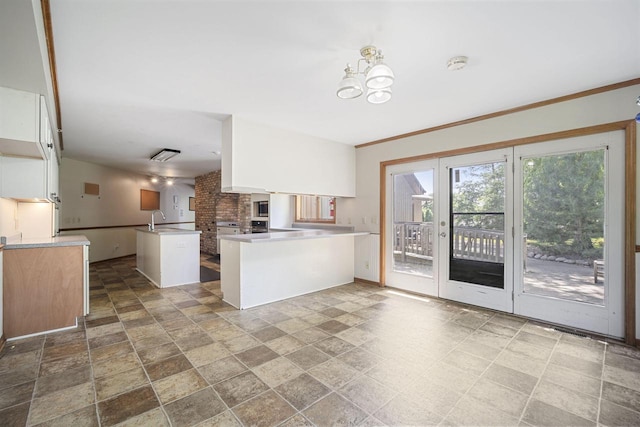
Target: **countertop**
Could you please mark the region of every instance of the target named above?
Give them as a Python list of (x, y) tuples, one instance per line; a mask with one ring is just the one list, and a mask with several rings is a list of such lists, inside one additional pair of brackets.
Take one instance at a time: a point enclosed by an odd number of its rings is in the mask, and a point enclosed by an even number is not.
[(8, 239), (4, 248), (5, 250), (18, 249), (32, 248), (55, 247), (76, 246), (90, 245), (90, 241), (83, 235), (66, 235), (47, 238), (25, 238), (27, 239), (20, 238)]
[(181, 229), (175, 228), (156, 228), (152, 231), (145, 227), (136, 228), (136, 231), (145, 232), (145, 233), (161, 235), (165, 235), (169, 234), (173, 235), (186, 234), (200, 234), (203, 232), (200, 230)]
[(297, 240), (335, 237), (346, 236), (358, 236), (369, 235), (369, 232), (360, 232), (339, 230), (317, 229), (290, 229), (296, 231), (290, 231), (248, 234), (228, 235), (221, 235), (220, 238), (224, 240), (236, 241), (246, 243), (262, 243)]

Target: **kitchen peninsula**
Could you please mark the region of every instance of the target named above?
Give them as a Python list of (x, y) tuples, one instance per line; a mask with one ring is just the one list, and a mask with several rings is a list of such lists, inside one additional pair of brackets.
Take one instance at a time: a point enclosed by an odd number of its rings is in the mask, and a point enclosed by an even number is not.
[(370, 233), (338, 230), (300, 230), (293, 231), (229, 236), (221, 237), (221, 287), (224, 301), (239, 309), (245, 309), (353, 282), (354, 276), (354, 237)]
[(137, 244), (136, 269), (158, 287), (162, 288), (200, 282), (200, 237), (201, 231), (175, 228), (156, 228), (152, 231), (148, 228), (137, 228)]

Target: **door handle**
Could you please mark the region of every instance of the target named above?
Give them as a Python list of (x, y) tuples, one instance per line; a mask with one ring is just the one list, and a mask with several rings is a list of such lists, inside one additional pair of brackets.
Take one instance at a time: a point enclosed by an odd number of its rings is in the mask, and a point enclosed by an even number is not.
[(444, 231), (440, 233), (440, 237), (445, 238), (447, 236), (446, 231), (445, 233)]

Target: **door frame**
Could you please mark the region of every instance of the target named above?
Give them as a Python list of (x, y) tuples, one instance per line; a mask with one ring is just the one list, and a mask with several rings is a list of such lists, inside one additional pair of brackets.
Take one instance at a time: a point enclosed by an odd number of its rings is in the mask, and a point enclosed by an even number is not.
[(625, 328), (624, 335), (626, 344), (637, 345), (635, 336), (636, 330), (635, 271), (636, 237), (636, 124), (634, 119), (616, 122), (527, 137), (469, 147), (430, 153), (380, 162), (379, 189), (380, 246), (379, 251), (379, 283), (381, 287), (385, 287), (386, 267), (386, 173), (386, 168), (393, 165), (479, 152), (568, 138), (579, 136), (596, 134), (619, 130), (625, 130), (625, 231), (624, 254), (625, 260), (624, 283), (624, 301), (625, 313), (624, 318)]

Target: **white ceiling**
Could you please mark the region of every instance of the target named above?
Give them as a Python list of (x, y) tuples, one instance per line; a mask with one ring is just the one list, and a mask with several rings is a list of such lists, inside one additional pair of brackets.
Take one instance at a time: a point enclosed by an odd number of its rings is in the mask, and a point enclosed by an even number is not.
[[(164, 176), (193, 177), (219, 168), (220, 134), (220, 121), (232, 114), (260, 123), (354, 145), (640, 77), (640, 0), (594, 1), (292, 1), (122, 0), (53, 0), (51, 4), (64, 139), (64, 156)], [(396, 75), (392, 100), (385, 105), (369, 105), (363, 97), (348, 101), (337, 98), (335, 92), (347, 61), (355, 65), (362, 45), (373, 44), (384, 50), (385, 59)], [(147, 161), (150, 156), (164, 147), (182, 150), (182, 154), (164, 165)], [(470, 64), (463, 71), (447, 72), (446, 62), (453, 55), (468, 55)]]

